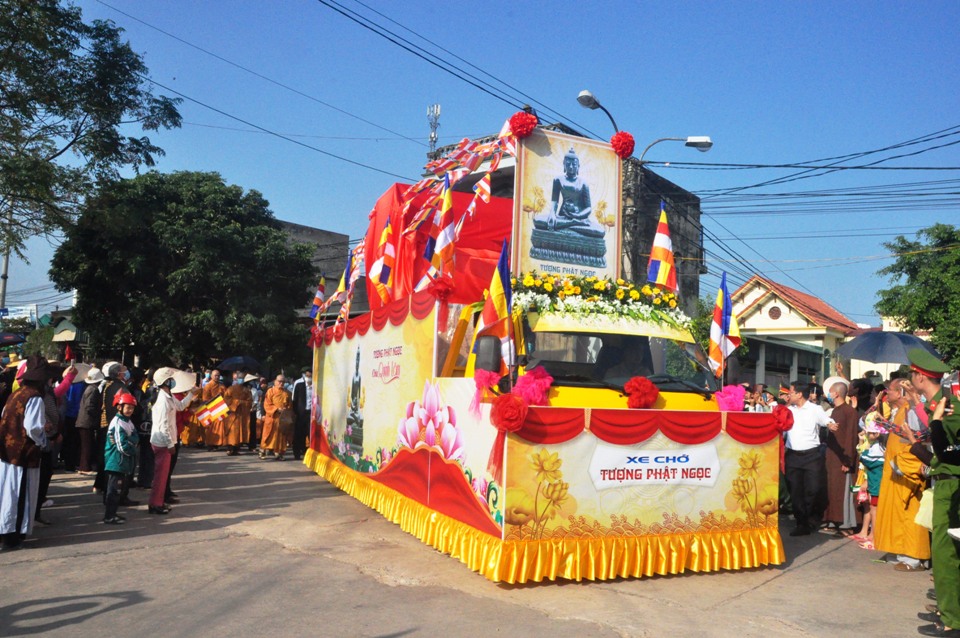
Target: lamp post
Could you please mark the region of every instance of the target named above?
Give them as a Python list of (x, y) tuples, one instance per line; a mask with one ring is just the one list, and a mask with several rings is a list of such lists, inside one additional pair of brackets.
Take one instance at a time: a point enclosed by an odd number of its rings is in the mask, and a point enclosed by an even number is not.
[(615, 132), (619, 132), (619, 129), (614, 119), (608, 110), (602, 106), (595, 96), (588, 90), (584, 90), (579, 93), (577, 99), (578, 103), (585, 108), (593, 110), (600, 109), (605, 113), (612, 123)]
[(658, 139), (650, 143), (641, 154), (638, 161), (643, 164), (645, 154), (655, 145), (661, 142), (668, 141), (677, 141), (684, 142), (687, 147), (695, 148), (702, 152), (707, 152), (712, 148), (713, 142), (709, 136), (689, 136), (684, 138), (680, 137), (667, 137)]

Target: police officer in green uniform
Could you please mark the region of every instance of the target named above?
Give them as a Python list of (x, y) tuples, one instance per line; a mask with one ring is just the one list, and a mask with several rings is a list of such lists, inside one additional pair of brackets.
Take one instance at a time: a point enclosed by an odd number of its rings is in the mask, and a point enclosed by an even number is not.
[[(931, 477), (934, 481), (933, 527), (931, 546), (936, 597), (940, 613), (940, 621), (918, 628), (920, 635), (960, 637), (960, 542), (948, 536), (948, 529), (960, 526), (960, 410), (953, 411), (948, 406), (940, 420), (933, 418), (938, 405), (944, 398), (940, 385), (943, 375), (951, 369), (924, 349), (913, 349), (908, 352), (911, 369), (911, 382), (926, 398), (926, 409), (930, 417), (931, 439), (936, 455), (931, 464)], [(951, 406), (953, 397), (946, 397), (946, 405)]]

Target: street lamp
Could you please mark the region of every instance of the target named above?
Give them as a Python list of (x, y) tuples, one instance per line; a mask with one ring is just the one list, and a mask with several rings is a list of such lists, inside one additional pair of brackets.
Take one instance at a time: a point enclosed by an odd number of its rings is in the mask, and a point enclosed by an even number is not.
[(707, 152), (714, 144), (709, 136), (689, 136), (684, 138), (678, 137), (667, 137), (658, 139), (649, 144), (640, 155), (639, 162), (643, 163), (645, 154), (655, 145), (661, 142), (668, 141), (679, 141), (684, 142), (687, 147), (695, 148), (702, 152)]
[(605, 113), (610, 120), (616, 132), (620, 131), (614, 119), (607, 109), (603, 107), (594, 95), (588, 90), (583, 90), (578, 94), (577, 101), (584, 107), (593, 110), (600, 109)]

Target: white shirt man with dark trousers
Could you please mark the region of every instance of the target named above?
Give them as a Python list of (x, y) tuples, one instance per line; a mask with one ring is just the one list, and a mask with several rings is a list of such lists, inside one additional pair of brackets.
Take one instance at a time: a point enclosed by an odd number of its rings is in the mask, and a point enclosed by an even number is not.
[(794, 422), (792, 429), (786, 432), (785, 453), (785, 472), (797, 527), (789, 535), (794, 536), (808, 535), (819, 527), (821, 512), (817, 512), (820, 494), (825, 484), (826, 471), (823, 456), (820, 452), (820, 428), (827, 428), (831, 421), (821, 407), (807, 400), (807, 385), (792, 381), (787, 396), (789, 408), (793, 414)]

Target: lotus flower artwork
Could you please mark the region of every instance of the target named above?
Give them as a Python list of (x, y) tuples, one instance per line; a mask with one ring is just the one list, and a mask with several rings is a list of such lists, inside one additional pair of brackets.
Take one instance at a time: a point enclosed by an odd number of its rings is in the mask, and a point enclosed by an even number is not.
[(423, 396), (419, 402), (410, 402), (407, 406), (405, 417), (399, 420), (397, 446), (414, 449), (422, 447), (434, 447), (448, 460), (464, 461), (463, 434), (456, 426), (456, 416), (453, 408), (442, 404), (439, 386), (426, 381), (424, 387)]
[(739, 510), (745, 513), (749, 524), (755, 527), (771, 525), (771, 520), (778, 512), (778, 487), (776, 483), (764, 485), (761, 489), (759, 482), (763, 460), (761, 455), (754, 451), (748, 451), (741, 454), (738, 460), (738, 472), (737, 477), (733, 479), (731, 489), (726, 496), (727, 506), (730, 510)]

